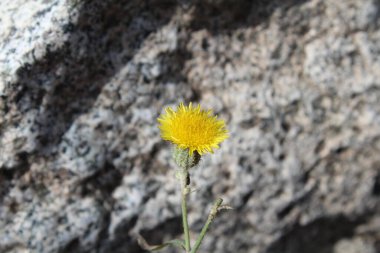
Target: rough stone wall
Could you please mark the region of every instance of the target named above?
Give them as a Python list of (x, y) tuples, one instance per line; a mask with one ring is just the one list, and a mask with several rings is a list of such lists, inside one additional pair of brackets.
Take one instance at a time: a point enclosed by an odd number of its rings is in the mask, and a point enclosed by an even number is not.
[[(204, 157), (200, 166), (192, 171), (192, 182), (198, 190), (190, 198), (190, 225), (193, 231), (200, 231), (212, 199), (221, 196), (236, 209), (232, 212), (221, 214), (216, 220), (202, 246), (202, 252), (323, 253), (361, 252), (366, 253), (380, 253), (380, 0), (177, 0), (82, 0), (55, 0), (51, 1), (1, 0), (0, 5), (0, 185), (0, 252), (9, 253), (56, 252), (137, 253), (142, 252), (132, 234), (139, 232), (152, 243), (181, 236), (179, 193), (170, 154), (170, 146), (159, 138), (156, 119), (164, 106), (193, 101), (213, 110), (227, 122), (231, 136), (214, 155)], [(170, 249), (162, 252), (176, 252)]]

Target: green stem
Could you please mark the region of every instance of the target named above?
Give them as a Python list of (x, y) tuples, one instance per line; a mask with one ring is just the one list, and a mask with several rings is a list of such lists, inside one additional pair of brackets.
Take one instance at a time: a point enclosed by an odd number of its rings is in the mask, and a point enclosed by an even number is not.
[(190, 253), (196, 253), (199, 248), (206, 233), (209, 227), (209, 226), (215, 218), (219, 208), (221, 205), (223, 201), (221, 198), (218, 198), (214, 203), (212, 208), (210, 212), (207, 220), (201, 231), (201, 232), (196, 241), (195, 244)]
[(188, 175), (188, 172), (185, 168), (182, 172), (181, 178), (182, 194), (182, 199), (181, 203), (182, 211), (182, 217), (184, 232), (185, 245), (186, 253), (189, 253), (190, 251), (190, 238), (188, 222), (187, 217), (187, 203), (188, 187), (186, 183)]

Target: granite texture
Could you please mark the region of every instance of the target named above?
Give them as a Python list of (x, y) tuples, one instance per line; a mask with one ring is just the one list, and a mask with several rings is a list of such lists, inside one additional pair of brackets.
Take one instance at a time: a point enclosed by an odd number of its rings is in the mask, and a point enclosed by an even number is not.
[[(67, 253), (71, 252), (122, 253), (142, 253), (133, 234), (140, 233), (152, 244), (181, 236), (179, 190), (169, 145), (160, 139), (156, 119), (165, 106), (192, 101), (215, 111), (227, 124), (231, 136), (214, 155), (204, 156), (199, 166), (191, 171), (193, 186), (198, 190), (190, 196), (189, 220), (192, 231), (200, 230), (212, 201), (220, 196), (236, 209), (218, 216), (203, 244), (201, 252), (262, 253), (315, 253), (380, 252), (380, 2), (376, 0), (266, 0), (148, 0), (54, 0), (50, 1), (2, 0), (0, 4), (0, 183), (0, 253)], [(161, 252), (176, 252), (172, 248)]]

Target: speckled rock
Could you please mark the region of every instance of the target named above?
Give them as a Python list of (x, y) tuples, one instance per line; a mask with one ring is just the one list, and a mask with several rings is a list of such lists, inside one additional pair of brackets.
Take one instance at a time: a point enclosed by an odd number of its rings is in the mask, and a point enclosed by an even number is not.
[[(151, 244), (181, 236), (180, 194), (169, 146), (160, 139), (156, 119), (165, 106), (192, 101), (212, 110), (227, 121), (230, 137), (214, 155), (203, 156), (200, 165), (191, 170), (192, 186), (198, 190), (190, 195), (189, 219), (193, 239), (201, 228), (213, 200), (221, 195), (235, 210), (219, 215), (202, 245), (202, 252), (263, 253), (298, 253), (380, 252), (380, 43), (380, 2), (376, 0), (325, 1), (321, 0), (271, 0), (265, 1), (233, 0), (98, 0), (0, 1), (0, 113), (0, 253), (122, 252), (135, 253), (144, 252), (137, 244), (135, 234), (140, 232)], [(162, 252), (177, 252), (171, 248)]]

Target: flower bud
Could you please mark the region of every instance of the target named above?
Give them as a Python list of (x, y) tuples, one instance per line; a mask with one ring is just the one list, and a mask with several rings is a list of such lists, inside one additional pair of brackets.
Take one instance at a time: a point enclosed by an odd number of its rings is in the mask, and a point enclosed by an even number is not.
[(174, 160), (179, 167), (186, 170), (191, 168), (195, 166), (199, 163), (201, 157), (199, 153), (196, 151), (194, 151), (191, 155), (188, 149), (183, 149), (175, 145), (173, 149), (172, 154)]

